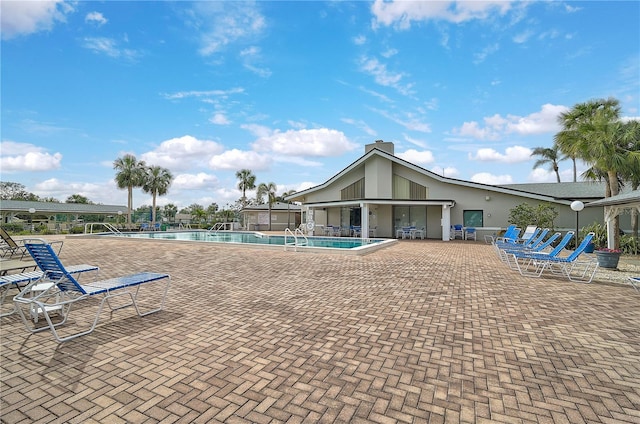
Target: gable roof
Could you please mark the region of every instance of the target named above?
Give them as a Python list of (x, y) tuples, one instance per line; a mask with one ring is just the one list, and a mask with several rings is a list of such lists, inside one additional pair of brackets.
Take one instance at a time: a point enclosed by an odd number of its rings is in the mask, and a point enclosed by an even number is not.
[[(310, 193), (326, 188), (333, 182), (357, 168), (363, 165), (366, 161), (374, 156), (379, 156), (423, 174), (440, 182), (473, 188), (492, 192), (508, 194), (544, 201), (566, 204), (568, 204), (577, 197), (556, 196), (544, 192), (534, 191), (528, 191), (521, 188), (517, 188), (518, 185), (491, 185), (442, 176), (398, 157), (394, 155), (374, 147), (352, 163), (325, 182), (316, 186), (295, 193), (285, 198), (285, 200), (295, 200)], [(589, 198), (599, 199), (604, 195)], [(522, 187), (530, 189), (532, 187)]]

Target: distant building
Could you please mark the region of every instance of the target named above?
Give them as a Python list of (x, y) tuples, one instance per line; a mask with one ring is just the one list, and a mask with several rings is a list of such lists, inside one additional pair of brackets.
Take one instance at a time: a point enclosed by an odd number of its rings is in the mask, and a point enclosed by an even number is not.
[[(525, 202), (531, 205), (550, 204), (560, 213), (554, 223), (557, 230), (575, 229), (577, 216), (570, 206), (574, 200), (579, 200), (586, 204), (604, 198), (605, 186), (600, 183), (583, 182), (577, 183), (519, 184), (498, 186), (478, 183), (442, 176), (395, 156), (393, 143), (378, 141), (365, 146), (365, 154), (322, 184), (293, 194), (285, 200), (299, 202), (302, 206), (302, 221), (310, 227), (319, 226), (359, 227), (374, 229), (377, 237), (395, 237), (399, 228), (412, 226), (423, 231), (427, 238), (450, 240), (450, 225), (457, 224), (476, 228), (479, 235), (493, 234), (507, 226), (510, 210)], [(603, 223), (603, 207), (592, 207), (579, 212), (580, 227), (596, 222)], [(622, 216), (621, 225), (628, 228), (630, 224), (629, 216)], [(362, 237), (368, 237), (370, 232), (362, 231)]]

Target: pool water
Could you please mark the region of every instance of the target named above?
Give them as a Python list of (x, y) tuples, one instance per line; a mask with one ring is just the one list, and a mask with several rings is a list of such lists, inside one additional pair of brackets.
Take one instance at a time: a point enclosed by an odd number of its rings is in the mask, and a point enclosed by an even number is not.
[[(151, 232), (107, 234), (113, 236), (143, 239), (154, 239), (227, 243), (258, 245), (268, 245), (285, 246), (285, 237), (284, 235), (269, 235), (257, 232), (247, 232), (221, 231), (217, 232), (201, 231), (180, 231), (176, 232)], [(333, 237), (308, 237), (305, 239), (299, 236), (298, 239), (298, 247), (304, 247), (338, 249), (353, 249), (362, 248), (366, 246), (378, 245), (389, 240), (379, 239), (345, 238)], [(289, 244), (294, 241), (293, 237), (287, 236), (286, 241)], [(307, 243), (305, 247), (300, 244)]]

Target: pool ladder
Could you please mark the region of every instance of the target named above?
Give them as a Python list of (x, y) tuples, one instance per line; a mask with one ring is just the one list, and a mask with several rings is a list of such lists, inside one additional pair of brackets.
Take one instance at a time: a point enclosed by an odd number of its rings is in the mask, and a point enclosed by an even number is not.
[[(288, 228), (285, 229), (284, 244), (284, 250), (286, 251), (288, 246), (293, 246), (296, 252), (298, 246), (308, 246), (308, 239), (304, 233), (297, 227), (293, 232)], [(298, 239), (299, 237), (305, 240), (300, 242)], [(293, 241), (289, 241), (289, 237), (293, 239)]]

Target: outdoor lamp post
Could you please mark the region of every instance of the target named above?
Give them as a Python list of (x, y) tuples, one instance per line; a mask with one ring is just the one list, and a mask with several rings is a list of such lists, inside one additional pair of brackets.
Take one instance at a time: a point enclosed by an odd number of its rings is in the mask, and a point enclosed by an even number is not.
[(117, 221), (118, 225), (122, 224), (120, 223), (121, 219), (122, 214), (123, 216), (123, 212), (122, 210), (118, 210), (118, 223)]
[(30, 230), (31, 234), (32, 233), (34, 229), (33, 222), (33, 215), (34, 215), (36, 211), (35, 208), (31, 208), (28, 210), (30, 214), (29, 222)]
[(579, 213), (584, 207), (584, 203), (578, 200), (572, 202), (570, 206), (572, 210), (576, 212), (576, 234), (575, 232), (576, 240), (576, 248), (577, 248), (579, 240)]

